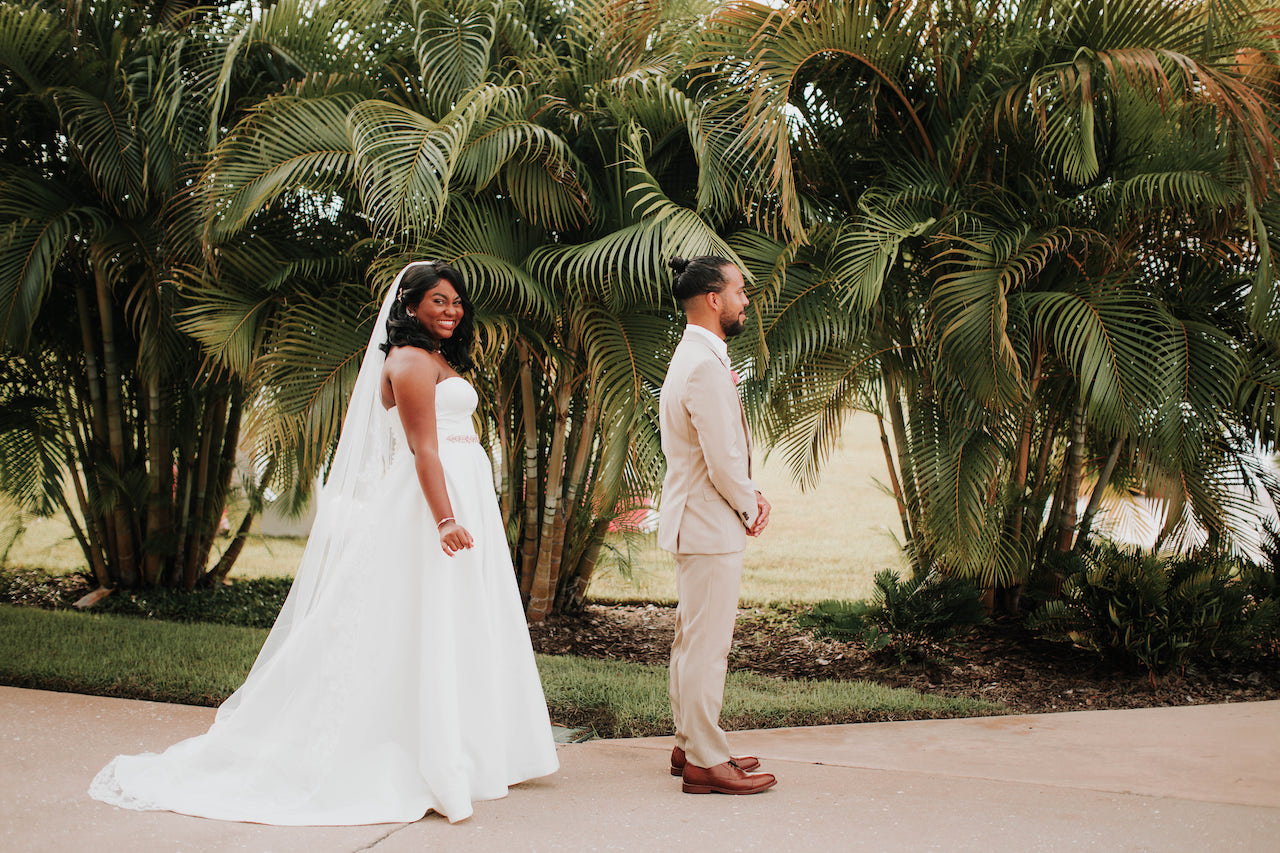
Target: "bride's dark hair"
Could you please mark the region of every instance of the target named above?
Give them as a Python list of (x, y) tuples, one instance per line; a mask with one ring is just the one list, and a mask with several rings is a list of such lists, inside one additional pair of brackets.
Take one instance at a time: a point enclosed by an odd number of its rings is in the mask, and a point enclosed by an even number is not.
[[(414, 346), (430, 352), (439, 352), (454, 369), (461, 373), (469, 372), (475, 366), (469, 351), (474, 338), (474, 308), (468, 297), (460, 272), (440, 261), (411, 263), (402, 276), (398, 296), (392, 306), (386, 323), (387, 341), (379, 346), (385, 353), (398, 346)], [(427, 293), (436, 287), (442, 279), (453, 286), (462, 303), (463, 315), (449, 338), (438, 340), (427, 333), (419, 321), (408, 313), (408, 308), (416, 308)]]

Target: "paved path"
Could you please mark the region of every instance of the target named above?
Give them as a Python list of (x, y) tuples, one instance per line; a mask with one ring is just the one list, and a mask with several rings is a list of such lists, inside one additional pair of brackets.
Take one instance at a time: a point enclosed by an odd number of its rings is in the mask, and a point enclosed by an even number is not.
[(1280, 851), (1280, 702), (855, 725), (733, 733), (734, 750), (758, 754), (781, 781), (774, 790), (752, 797), (686, 796), (665, 769), (670, 739), (600, 740), (560, 747), (561, 770), (552, 777), (518, 786), (503, 800), (477, 804), (473, 818), (453, 826), (434, 814), (413, 824), (336, 828), (287, 828), (219, 822), (164, 813), (132, 813), (92, 801), (84, 793), (91, 778), (113, 754), (158, 749), (206, 729), (213, 716), (209, 709), (0, 687), (0, 851), (186, 851), (302, 851), (306, 853), (476, 851), (829, 851)]

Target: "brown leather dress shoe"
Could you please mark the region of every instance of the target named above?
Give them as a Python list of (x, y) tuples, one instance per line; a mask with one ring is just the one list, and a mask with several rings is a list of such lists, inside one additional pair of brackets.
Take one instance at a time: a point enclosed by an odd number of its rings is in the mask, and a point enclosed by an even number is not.
[[(687, 760), (684, 750), (678, 746), (674, 746), (670, 761), (670, 774), (677, 777), (681, 776)], [(761, 765), (758, 759), (753, 756), (733, 756), (729, 761), (745, 771), (753, 772), (759, 769)]]
[(702, 768), (687, 762), (681, 776), (683, 780), (682, 789), (685, 793), (700, 794), (715, 793), (741, 795), (760, 793), (774, 786), (777, 780), (773, 775), (766, 773), (748, 774), (731, 761), (708, 768)]

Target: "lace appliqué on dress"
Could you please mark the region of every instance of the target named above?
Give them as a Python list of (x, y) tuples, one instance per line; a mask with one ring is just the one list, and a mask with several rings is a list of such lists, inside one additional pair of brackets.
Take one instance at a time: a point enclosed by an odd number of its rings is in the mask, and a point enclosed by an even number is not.
[[(116, 776), (116, 767), (119, 761), (129, 756), (118, 756), (113, 759), (95, 776), (89, 788), (89, 795), (94, 799), (113, 805), (137, 811), (152, 811), (165, 810), (165, 806), (142, 798), (131, 796), (123, 790)], [(158, 754), (149, 752), (138, 754), (142, 757), (151, 757)]]

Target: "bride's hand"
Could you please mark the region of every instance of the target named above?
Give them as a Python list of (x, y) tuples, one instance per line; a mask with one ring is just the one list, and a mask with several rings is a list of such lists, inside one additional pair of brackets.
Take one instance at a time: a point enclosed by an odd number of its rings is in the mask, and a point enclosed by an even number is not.
[(466, 529), (453, 520), (449, 520), (439, 527), (440, 538), (443, 550), (447, 555), (452, 556), (459, 550), (472, 548), (474, 542), (473, 538)]

